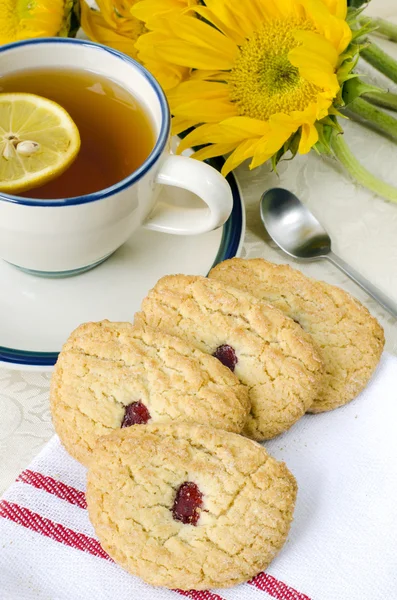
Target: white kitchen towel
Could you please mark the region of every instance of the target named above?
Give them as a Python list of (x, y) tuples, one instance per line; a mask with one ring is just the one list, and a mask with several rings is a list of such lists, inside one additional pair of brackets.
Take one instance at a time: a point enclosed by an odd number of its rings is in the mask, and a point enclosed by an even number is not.
[(0, 600), (172, 600), (182, 596), (197, 600), (397, 600), (397, 358), (385, 354), (375, 375), (365, 391), (352, 403), (335, 411), (319, 415), (307, 415), (287, 433), (266, 444), (269, 451), (280, 460), (284, 460), (297, 478), (299, 489), (294, 521), (285, 547), (267, 570), (248, 583), (231, 589), (206, 592), (181, 592), (152, 587), (125, 572), (110, 560), (97, 541), (85, 507), (85, 469), (66, 454), (56, 436), (6, 493), (0, 504)]

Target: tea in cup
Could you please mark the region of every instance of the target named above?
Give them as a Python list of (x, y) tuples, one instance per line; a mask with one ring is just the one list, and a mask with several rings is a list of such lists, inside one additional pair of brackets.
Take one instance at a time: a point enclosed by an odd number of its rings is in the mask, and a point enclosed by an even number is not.
[[(112, 49), (81, 40), (58, 38), (39, 38), (0, 47), (0, 93), (31, 93), (54, 101), (65, 109), (78, 127), (81, 140), (80, 150), (72, 165), (62, 174), (43, 184), (15, 195), (2, 192), (0, 183), (0, 257), (21, 268), (41, 275), (58, 276), (74, 274), (93, 267), (103, 261), (127, 240), (140, 225), (163, 232), (185, 235), (204, 233), (220, 226), (227, 220), (232, 208), (232, 197), (229, 185), (217, 171), (208, 165), (183, 156), (170, 155), (169, 148), (170, 114), (164, 93), (154, 77), (136, 61)], [(190, 208), (166, 204), (157, 200), (162, 184), (184, 188), (200, 197), (204, 204), (198, 208), (196, 204)]]

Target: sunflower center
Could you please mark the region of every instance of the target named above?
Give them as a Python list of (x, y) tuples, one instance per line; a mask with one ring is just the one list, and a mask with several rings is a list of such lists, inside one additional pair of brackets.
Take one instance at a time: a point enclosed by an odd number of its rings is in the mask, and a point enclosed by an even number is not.
[(262, 84), (271, 93), (292, 90), (298, 85), (300, 76), (298, 69), (291, 64), (286, 57), (283, 56), (274, 58), (271, 65), (262, 64), (262, 65), (258, 72), (259, 78)]
[(236, 104), (240, 115), (263, 120), (268, 120), (273, 114), (280, 113), (289, 114), (294, 111), (303, 111), (317, 96), (319, 88), (301, 77), (298, 69), (289, 62), (288, 55), (291, 50), (299, 45), (292, 34), (296, 30), (316, 30), (310, 21), (294, 18), (282, 20), (275, 20), (268, 22), (259, 30), (253, 33), (249, 39), (241, 46), (239, 55), (229, 77), (230, 100)]
[(64, 13), (64, 0), (0, 0), (0, 44), (11, 42), (21, 39), (44, 36), (56, 36), (61, 26)]

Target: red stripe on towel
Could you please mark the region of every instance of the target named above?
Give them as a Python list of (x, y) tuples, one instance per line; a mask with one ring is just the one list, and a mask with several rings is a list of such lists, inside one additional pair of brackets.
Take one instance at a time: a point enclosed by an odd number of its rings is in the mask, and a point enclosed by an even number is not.
[(110, 558), (100, 545), (99, 541), (84, 534), (76, 532), (64, 526), (49, 519), (45, 518), (29, 509), (3, 499), (0, 503), (0, 516), (21, 525), (26, 528), (39, 533), (56, 541), (63, 544), (104, 559), (111, 560)]
[(16, 480), (30, 485), (38, 489), (46, 490), (44, 491), (66, 501), (83, 509), (87, 508), (84, 492), (80, 491), (53, 478), (34, 471), (25, 470)]
[[(16, 504), (2, 500), (0, 504), (0, 517), (6, 518), (23, 526), (71, 547), (78, 549), (108, 560), (112, 560), (104, 551), (96, 539), (74, 531), (43, 517), (38, 514)], [(33, 486), (81, 508), (86, 510), (86, 502), (84, 492), (37, 472), (26, 470), (16, 480)], [(262, 572), (250, 581), (248, 583), (278, 600), (311, 600), (308, 596), (297, 591), (272, 576)], [(220, 596), (209, 591), (188, 591), (174, 590), (179, 594), (193, 600), (223, 600)]]
[[(98, 540), (72, 530), (62, 525), (44, 517), (26, 508), (14, 503), (3, 500), (0, 503), (0, 516), (31, 530), (41, 534), (65, 545), (113, 562), (107, 553), (101, 547)], [(223, 600), (220, 596), (209, 591), (188, 591), (174, 590), (175, 592), (192, 600)]]
[(248, 583), (265, 592), (277, 600), (311, 600), (308, 596), (299, 592), (283, 583), (272, 576), (262, 572), (250, 581)]

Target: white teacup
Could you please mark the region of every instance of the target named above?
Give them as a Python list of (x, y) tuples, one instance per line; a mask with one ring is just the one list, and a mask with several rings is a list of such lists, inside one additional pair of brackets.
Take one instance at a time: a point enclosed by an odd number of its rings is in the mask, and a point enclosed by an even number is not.
[[(183, 156), (174, 156), (169, 153), (170, 113), (165, 96), (159, 84), (147, 70), (130, 58), (112, 49), (82, 40), (58, 38), (42, 38), (24, 41), (0, 47), (0, 73), (4, 75), (25, 69), (46, 68), (70, 68), (89, 69), (116, 82), (138, 99), (150, 114), (155, 129), (156, 141), (154, 149), (141, 167), (117, 184), (96, 193), (67, 199), (40, 200), (8, 195), (0, 192), (0, 257), (21, 268), (46, 276), (60, 276), (73, 274), (96, 266), (123, 244), (139, 226), (162, 232), (184, 235), (208, 232), (224, 224), (232, 210), (232, 195), (229, 185), (217, 171), (208, 165)], [(156, 201), (162, 185), (170, 185), (186, 189), (200, 197), (206, 206), (188, 208)]]

